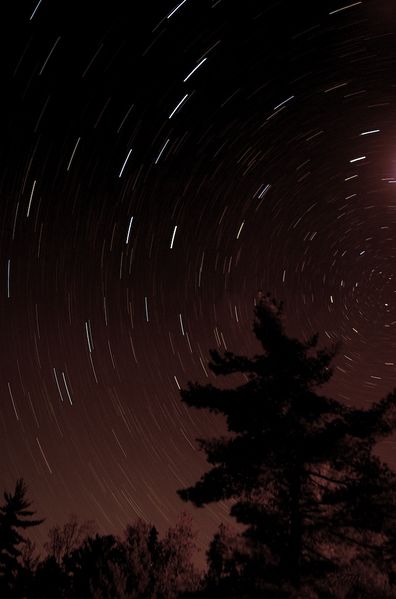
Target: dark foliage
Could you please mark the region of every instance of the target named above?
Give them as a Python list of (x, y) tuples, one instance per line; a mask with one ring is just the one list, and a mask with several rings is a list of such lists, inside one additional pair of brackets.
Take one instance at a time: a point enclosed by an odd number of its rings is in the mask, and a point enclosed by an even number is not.
[[(193, 564), (195, 545), (190, 519), (184, 513), (178, 522), (160, 538), (156, 529), (140, 520), (126, 528), (124, 540), (112, 535), (85, 534), (93, 526), (89, 523), (79, 524), (74, 516), (64, 525), (51, 528), (48, 534), (49, 539), (45, 546), (47, 553), (42, 560), (36, 554), (34, 545), (28, 540), (24, 541), (19, 537), (14, 537), (24, 546), (20, 549), (15, 547), (15, 565), (9, 576), (3, 580), (0, 597), (20, 599), (80, 599), (175, 599), (185, 592), (194, 592), (200, 587), (200, 577)], [(25, 511), (18, 516), (28, 516), (32, 513)], [(30, 521), (31, 525), (42, 521)]]
[(21, 560), (22, 554), (22, 547), (26, 541), (20, 532), (40, 524), (44, 521), (31, 519), (35, 512), (30, 510), (31, 503), (26, 498), (27, 489), (23, 480), (19, 479), (16, 483), (14, 493), (4, 492), (4, 503), (0, 508), (0, 596), (5, 596), (9, 597), (16, 596), (21, 593), (20, 585), (23, 577)]
[[(332, 376), (331, 363), (337, 350), (318, 349), (317, 335), (305, 342), (287, 336), (284, 330), (282, 305), (271, 298), (260, 299), (255, 310), (254, 334), (262, 345), (263, 353), (250, 358), (226, 352), (222, 355), (212, 350), (210, 368), (216, 375), (240, 374), (244, 380), (238, 388), (226, 389), (210, 385), (191, 384), (180, 394), (187, 405), (224, 415), (230, 436), (198, 440), (212, 467), (194, 486), (179, 491), (180, 496), (198, 506), (222, 500), (232, 500), (230, 514), (245, 526), (246, 558), (243, 573), (231, 576), (265, 592), (288, 589), (289, 595), (308, 585), (312, 590), (331, 573), (339, 572), (355, 556), (375, 561), (382, 569), (381, 555), (386, 545), (393, 557), (396, 479), (394, 473), (372, 453), (376, 443), (391, 435), (395, 429), (396, 392), (366, 410), (349, 407), (320, 393), (320, 388)], [(217, 557), (218, 585), (230, 579), (230, 574), (222, 572)], [(210, 557), (214, 566), (212, 542)]]
[(66, 573), (62, 567), (53, 556), (48, 556), (38, 564), (33, 576), (30, 587), (29, 598), (34, 599), (51, 599), (55, 597), (62, 599), (70, 596), (70, 588), (69, 579)]
[(62, 564), (65, 557), (69, 555), (73, 550), (77, 549), (85, 538), (94, 533), (94, 523), (88, 521), (88, 522), (79, 523), (77, 518), (75, 515), (71, 515), (68, 521), (62, 526), (55, 526), (50, 529), (48, 533), (48, 540), (44, 546), (49, 556), (53, 557), (58, 564)]
[(24, 481), (17, 481), (14, 493), (4, 493), (5, 502), (0, 508), (0, 597), (7, 599), (174, 599), (178, 598), (277, 599), (389, 599), (396, 597), (396, 475), (374, 454), (375, 444), (394, 433), (396, 425), (396, 391), (366, 410), (349, 407), (320, 393), (320, 387), (330, 379), (335, 350), (319, 349), (317, 335), (305, 342), (288, 337), (284, 331), (282, 305), (267, 297), (257, 304), (254, 332), (264, 352), (251, 358), (225, 353), (211, 352), (210, 368), (217, 375), (240, 374), (241, 384), (235, 388), (222, 389), (211, 385), (190, 384), (182, 393), (182, 399), (190, 406), (206, 409), (225, 417), (229, 435), (198, 441), (212, 468), (193, 486), (179, 491), (180, 496), (198, 506), (221, 500), (229, 501), (231, 514), (241, 526), (235, 532), (221, 524), (208, 547), (206, 573), (199, 574), (193, 564), (195, 541), (190, 518), (185, 515), (160, 538), (155, 527), (140, 520), (127, 527), (123, 537), (94, 534), (92, 523), (79, 523), (73, 515), (64, 525), (50, 528), (45, 556), (40, 559), (33, 544), (21, 532), (43, 522), (33, 518)]

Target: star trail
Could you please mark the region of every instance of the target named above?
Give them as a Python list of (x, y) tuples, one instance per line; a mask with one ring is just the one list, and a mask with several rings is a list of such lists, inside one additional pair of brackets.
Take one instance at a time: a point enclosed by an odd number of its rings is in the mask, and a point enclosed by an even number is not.
[[(179, 390), (190, 380), (216, 382), (207, 365), (209, 348), (251, 354), (259, 350), (251, 332), (254, 298), (260, 289), (284, 301), (288, 332), (303, 337), (319, 331), (322, 344), (341, 343), (333, 379), (325, 392), (350, 404), (365, 406), (385, 395), (396, 383), (396, 234), (396, 81), (396, 11), (391, 0), (296, 2), (285, 0), (198, 0), (99, 3), (24, 1), (2, 6), (2, 43), (0, 305), (2, 344), (0, 376), (0, 481), (3, 488), (12, 488), (17, 477), (24, 476), (37, 512), (48, 519), (37, 534), (74, 513), (81, 519), (94, 518), (100, 531), (117, 533), (139, 516), (164, 530), (183, 510), (192, 514), (203, 551), (216, 526), (229, 517), (226, 504), (197, 509), (181, 502), (175, 490), (192, 484), (207, 467), (194, 439), (218, 434), (222, 427), (215, 416), (193, 411), (180, 402)], [(391, 464), (396, 465), (392, 441), (382, 451)]]

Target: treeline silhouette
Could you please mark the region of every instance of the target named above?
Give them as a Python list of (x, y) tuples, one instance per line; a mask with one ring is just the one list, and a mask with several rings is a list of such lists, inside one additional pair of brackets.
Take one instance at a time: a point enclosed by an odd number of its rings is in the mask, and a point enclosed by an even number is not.
[(40, 524), (43, 520), (32, 520), (34, 513), (29, 509), (30, 503), (26, 498), (27, 489), (23, 481), (18, 479), (14, 493), (5, 493), (5, 503), (0, 509), (0, 597), (49, 599), (66, 598), (123, 598), (178, 597), (183, 592), (199, 588), (200, 577), (192, 561), (195, 545), (190, 519), (185, 515), (160, 538), (156, 528), (140, 520), (127, 526), (122, 539), (112, 535), (94, 534), (94, 526), (92, 522), (79, 523), (74, 515), (62, 526), (55, 526), (48, 531), (48, 540), (44, 546), (46, 553), (43, 558), (38, 557), (35, 545), (20, 533), (25, 529)]
[(191, 407), (208, 410), (225, 418), (229, 435), (210, 439), (198, 439), (199, 445), (206, 455), (210, 468), (195, 485), (178, 491), (181, 498), (200, 507), (213, 502), (226, 502), (238, 525), (236, 530), (221, 524), (207, 550), (207, 568), (203, 573), (194, 566), (195, 539), (190, 518), (185, 515), (160, 538), (156, 528), (140, 520), (127, 527), (122, 537), (94, 534), (93, 525), (73, 519), (49, 531), (44, 557), (39, 557), (34, 546), (24, 535), (24, 530), (42, 523), (35, 519), (23, 480), (17, 481), (14, 492), (4, 494), (4, 503), (0, 508), (0, 597), (35, 598), (152, 598), (158, 599), (220, 597), (230, 598), (385, 599), (396, 596), (396, 475), (375, 453), (377, 444), (392, 435), (396, 428), (396, 390), (367, 409), (349, 406), (321, 394), (321, 388), (332, 376), (331, 364), (338, 350), (318, 348), (318, 335), (302, 342), (285, 334), (282, 304), (267, 295), (256, 302), (253, 331), (262, 348), (262, 353), (249, 358), (232, 353), (212, 351), (209, 367), (214, 374), (239, 377), (239, 384), (232, 389), (194, 383), (181, 391), (182, 401)]

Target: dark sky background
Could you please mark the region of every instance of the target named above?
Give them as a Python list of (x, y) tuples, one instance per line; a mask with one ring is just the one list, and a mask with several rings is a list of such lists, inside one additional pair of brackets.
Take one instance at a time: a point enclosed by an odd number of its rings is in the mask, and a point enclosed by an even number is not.
[[(249, 354), (258, 350), (251, 332), (254, 299), (259, 288), (285, 300), (288, 331), (303, 337), (319, 331), (323, 343), (343, 342), (328, 393), (340, 400), (363, 406), (381, 398), (396, 385), (396, 278), (396, 14), (393, 0), (343, 1), (204, 0), (124, 2), (8, 1), (1, 8), (0, 277), (0, 488), (9, 488), (23, 475), (38, 513), (48, 518), (38, 534), (44, 539), (45, 527), (64, 522), (72, 511), (82, 518), (95, 518), (99, 531), (119, 533), (126, 523), (140, 516), (163, 529), (173, 524), (183, 509), (192, 513), (204, 549), (215, 527), (226, 518), (227, 506), (211, 506), (199, 511), (181, 502), (175, 490), (194, 482), (205, 469), (205, 458), (196, 450), (195, 437), (216, 434), (222, 429), (216, 418), (183, 406), (177, 389), (189, 380), (216, 381), (207, 368), (209, 347)], [(382, 448), (391, 465), (396, 463), (392, 442)]]

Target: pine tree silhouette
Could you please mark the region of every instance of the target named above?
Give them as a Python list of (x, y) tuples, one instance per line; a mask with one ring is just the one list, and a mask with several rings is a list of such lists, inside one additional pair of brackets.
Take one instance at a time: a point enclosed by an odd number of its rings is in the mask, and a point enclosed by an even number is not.
[(216, 351), (210, 352), (212, 360), (208, 367), (217, 375), (241, 374), (243, 383), (234, 389), (223, 389), (210, 385), (190, 384), (181, 393), (182, 401), (189, 406), (224, 415), (230, 436), (198, 440), (212, 467), (194, 486), (178, 491), (182, 499), (199, 506), (232, 498), (231, 515), (247, 527), (244, 534), (250, 545), (250, 557), (246, 570), (250, 581), (257, 585), (266, 584), (297, 590), (339, 569), (355, 555), (369, 557), (380, 565), (387, 530), (391, 531), (395, 518), (395, 474), (373, 454), (374, 445), (395, 431), (396, 392), (366, 410), (352, 408), (319, 393), (319, 389), (332, 375), (331, 364), (337, 349), (318, 349), (318, 335), (304, 342), (287, 336), (284, 329), (282, 304), (267, 296), (259, 301), (255, 309), (254, 334), (263, 347), (263, 354), (249, 358), (228, 352), (221, 355)]
[(26, 541), (19, 531), (42, 524), (43, 520), (38, 520), (30, 519), (36, 512), (29, 510), (31, 503), (26, 498), (27, 488), (22, 478), (16, 482), (14, 493), (4, 492), (5, 503), (0, 508), (0, 596), (11, 597), (15, 595), (19, 576), (22, 568), (20, 558), (22, 554), (21, 545)]

